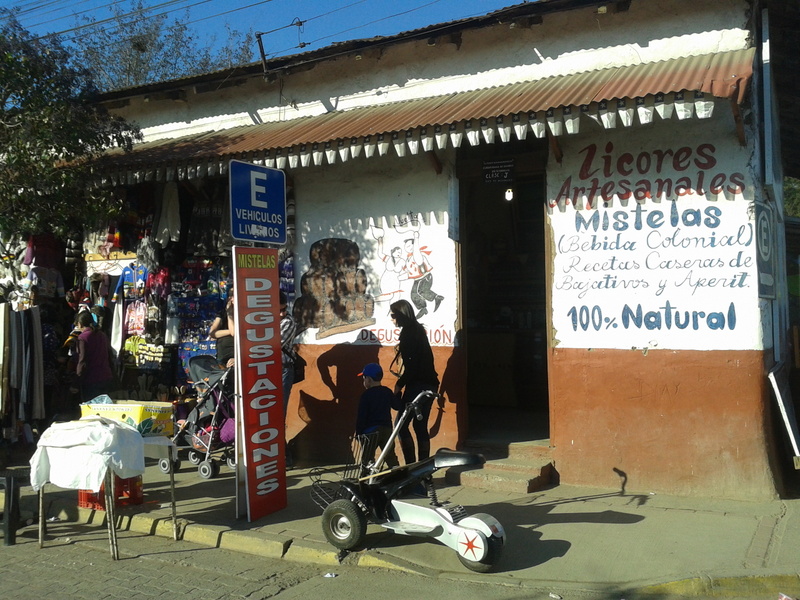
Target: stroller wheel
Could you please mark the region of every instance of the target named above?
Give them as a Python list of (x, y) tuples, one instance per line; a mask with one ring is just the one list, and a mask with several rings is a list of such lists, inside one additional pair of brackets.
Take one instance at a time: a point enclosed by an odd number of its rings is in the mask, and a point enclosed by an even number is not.
[(206, 479), (212, 479), (216, 477), (219, 473), (219, 465), (216, 461), (212, 460), (203, 460), (198, 466), (198, 471), (201, 478)]
[[(162, 473), (170, 473), (170, 461), (167, 459), (160, 459), (158, 465)], [(179, 471), (181, 464), (181, 460), (175, 459), (172, 463), (172, 468), (173, 472)]]
[(202, 454), (195, 450), (189, 450), (188, 455), (188, 459), (191, 464), (195, 465), (199, 465), (202, 460)]
[(233, 453), (229, 453), (226, 457), (226, 462), (229, 469), (235, 470), (236, 468), (236, 458), (234, 454)]

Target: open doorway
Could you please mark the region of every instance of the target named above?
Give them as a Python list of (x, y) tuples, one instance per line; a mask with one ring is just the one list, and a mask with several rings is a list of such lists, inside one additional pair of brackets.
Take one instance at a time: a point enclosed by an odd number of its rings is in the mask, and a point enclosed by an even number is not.
[[(462, 321), (467, 358), (467, 388), (469, 417), (467, 439), (473, 441), (531, 441), (549, 439), (549, 406), (546, 357), (547, 331), (545, 216), (545, 176), (543, 168), (539, 173), (514, 174), (512, 179), (501, 183), (487, 182), (489, 178), (461, 179), (461, 297), (464, 313)], [(482, 170), (472, 168), (471, 173), (485, 173), (485, 165)], [(499, 162), (482, 159), (483, 164)]]

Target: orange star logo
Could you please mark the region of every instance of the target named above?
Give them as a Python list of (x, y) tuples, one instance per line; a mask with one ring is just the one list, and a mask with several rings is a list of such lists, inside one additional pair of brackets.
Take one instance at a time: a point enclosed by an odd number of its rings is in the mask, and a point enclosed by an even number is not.
[(476, 550), (481, 550), (482, 548), (475, 543), (480, 537), (476, 534), (471, 540), (465, 533), (464, 535), (465, 541), (459, 542), (465, 547), (463, 553), (465, 556), (469, 552), (471, 552), (473, 557), (477, 558)]

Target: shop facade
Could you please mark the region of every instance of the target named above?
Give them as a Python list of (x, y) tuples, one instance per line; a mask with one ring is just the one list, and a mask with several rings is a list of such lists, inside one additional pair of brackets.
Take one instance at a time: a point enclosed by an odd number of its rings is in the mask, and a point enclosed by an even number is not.
[(520, 5), (490, 15), (385, 38), (358, 41), (240, 69), (107, 94), (108, 107), (142, 126), (146, 140), (130, 154), (111, 153), (103, 170), (103, 182), (132, 192), (146, 188), (158, 207), (177, 194), (180, 206), (206, 206), (211, 216), (202, 232), (213, 232), (211, 246), (183, 245), (193, 259), (226, 265), (227, 161), (235, 159), (285, 170), (289, 181), (290, 240), (281, 250), (283, 284), (302, 332), (297, 341), (308, 364), (305, 381), (293, 387), (286, 431), (295, 457), (337, 461), (347, 457), (361, 384), (357, 375), (366, 362), (380, 362), (388, 374), (398, 336), (389, 319), (389, 305), (398, 298), (412, 302), (432, 344), (444, 399), (431, 411), (432, 448), (461, 446), (478, 436), (516, 441), (548, 440), (555, 468), (564, 483), (692, 495), (765, 498), (781, 489), (782, 436), (767, 375), (785, 357), (787, 327), (785, 269), (781, 262), (779, 189), (766, 185), (763, 124), (765, 116), (756, 5), (746, 2), (603, 3), (554, 1)]

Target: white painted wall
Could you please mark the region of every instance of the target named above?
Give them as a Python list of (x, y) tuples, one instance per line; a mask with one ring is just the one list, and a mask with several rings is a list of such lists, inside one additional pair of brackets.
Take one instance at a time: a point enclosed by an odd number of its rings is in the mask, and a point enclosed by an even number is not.
[[(727, 115), (689, 124), (658, 122), (648, 127), (607, 131), (589, 136), (561, 138), (564, 155), (562, 164), (551, 161), (548, 172), (548, 196), (553, 207), (549, 216), (555, 249), (552, 290), (554, 340), (557, 346), (581, 348), (740, 349), (762, 349), (762, 305), (758, 297), (753, 178), (747, 168), (750, 150), (739, 145)], [(622, 201), (625, 190), (640, 191), (659, 179), (673, 184), (673, 193), (638, 203), (632, 198)], [(602, 190), (606, 191), (609, 202), (603, 203)], [(574, 199), (582, 209), (575, 211)]]

